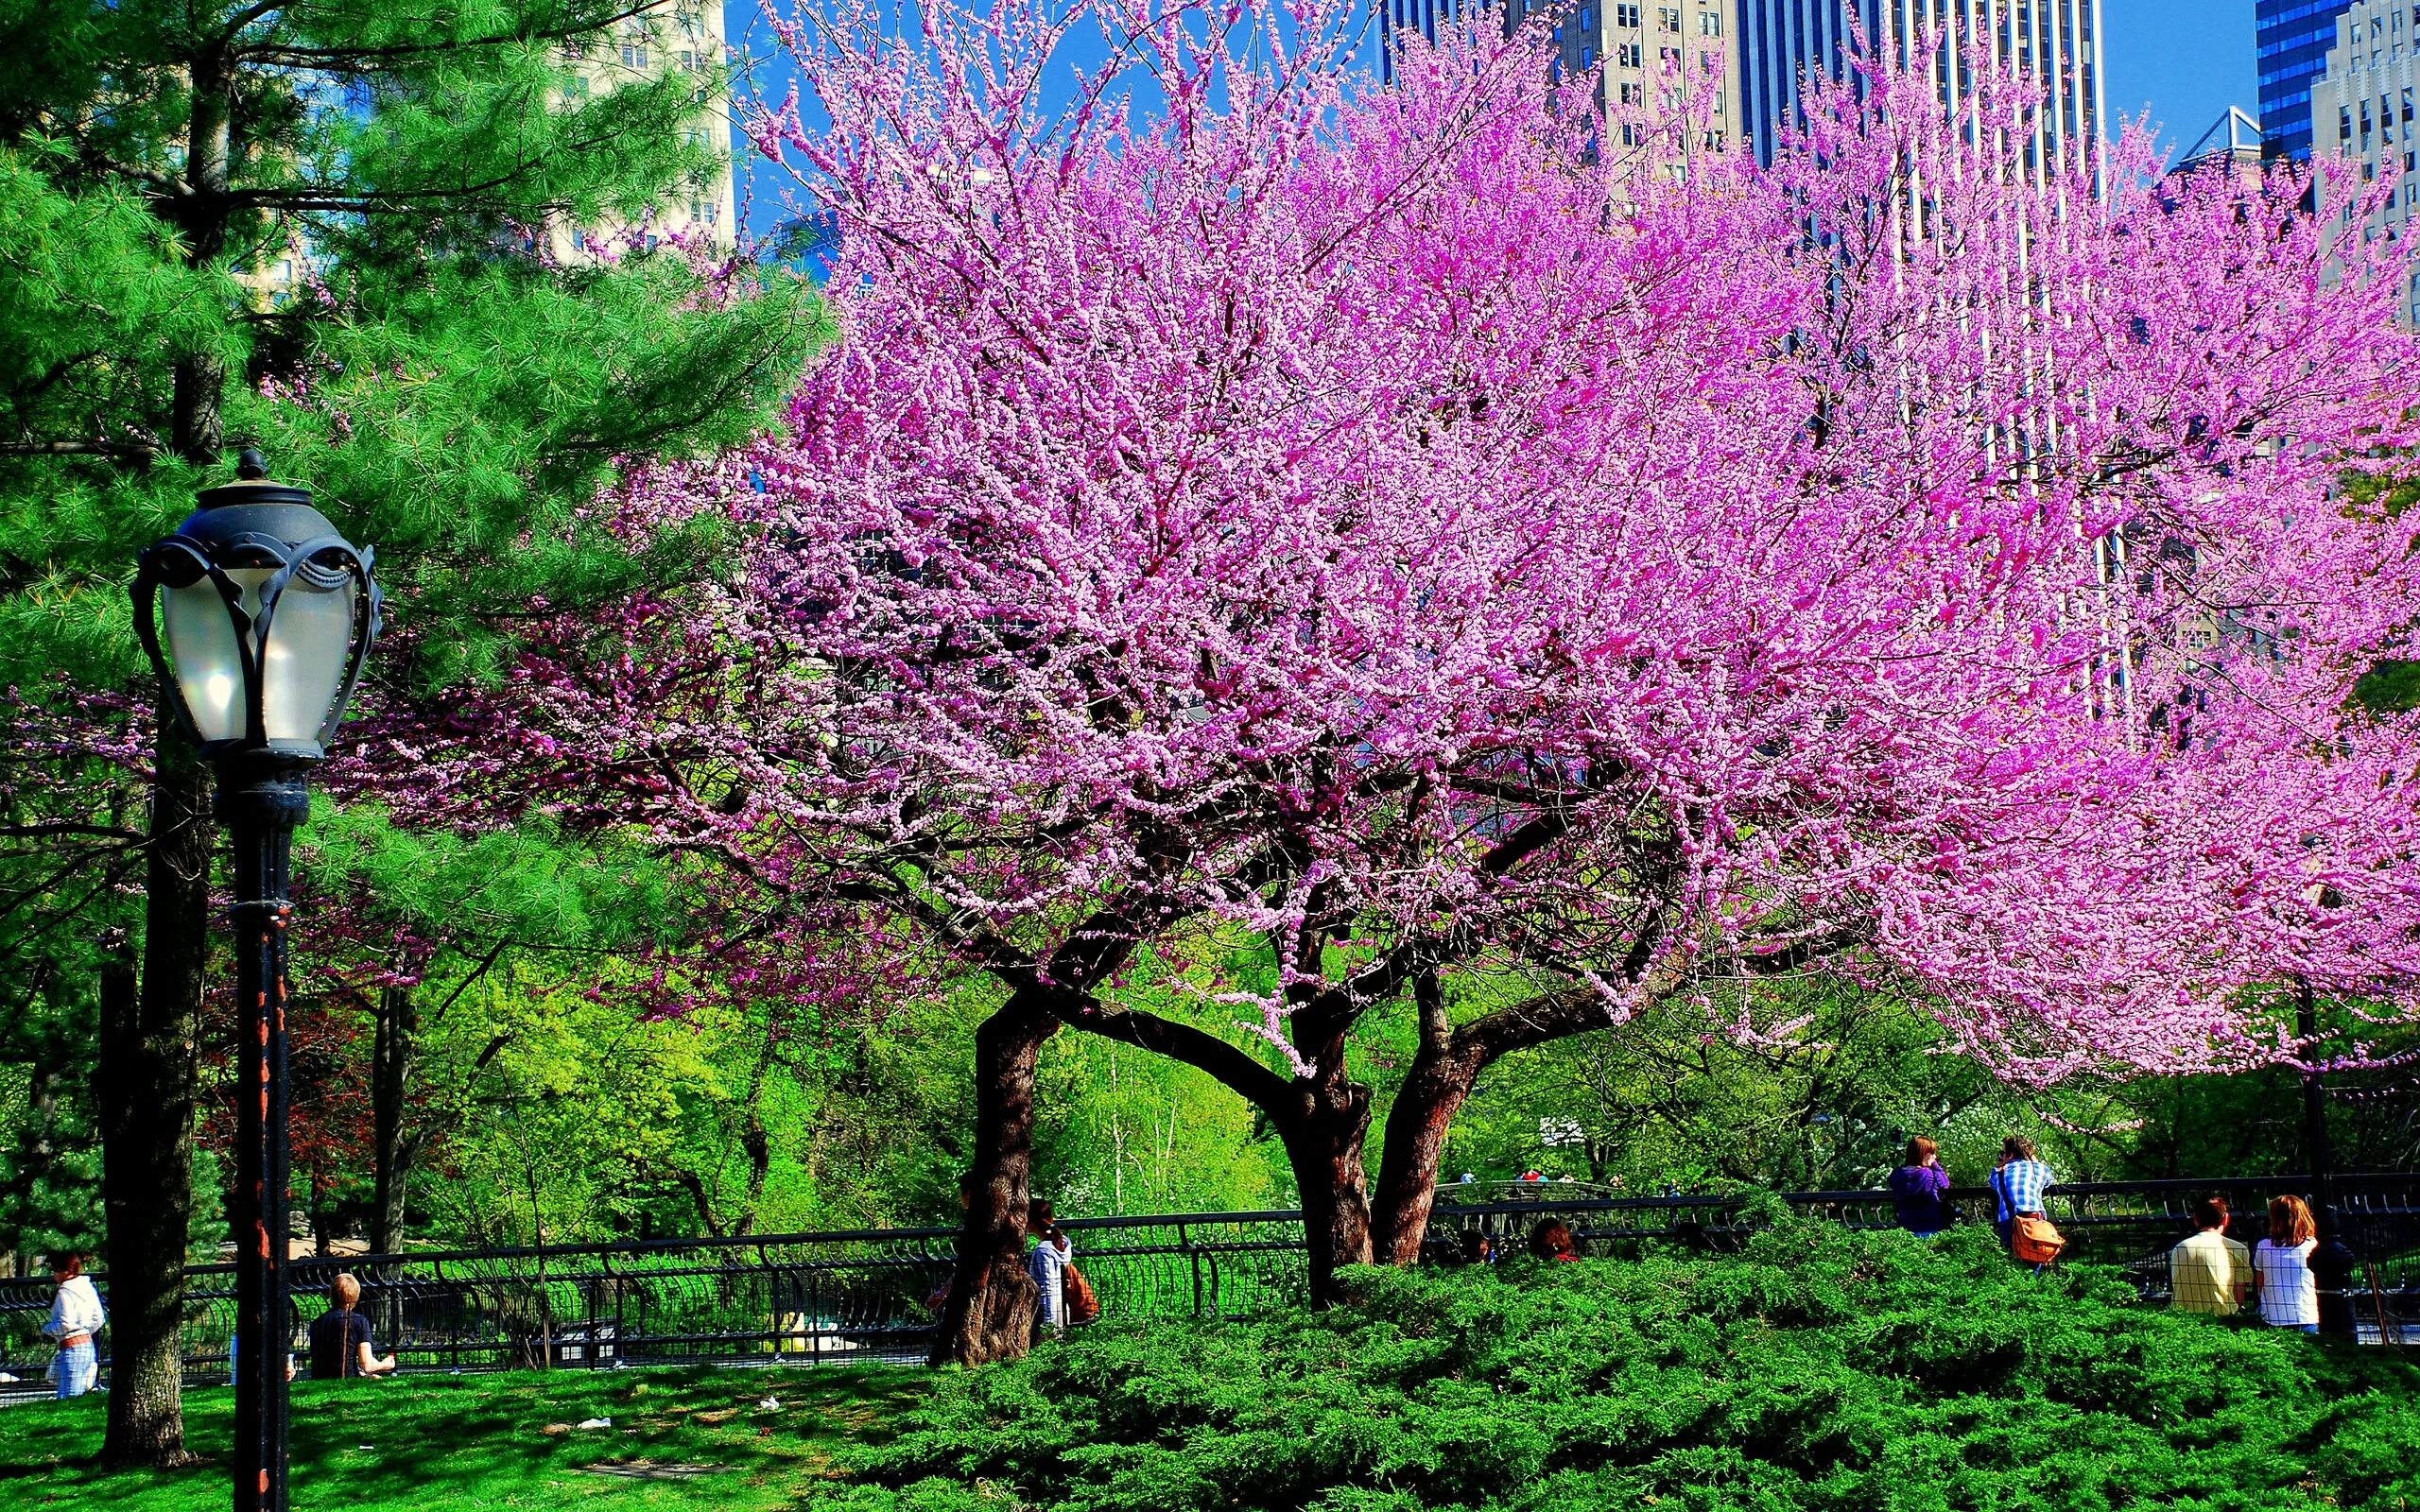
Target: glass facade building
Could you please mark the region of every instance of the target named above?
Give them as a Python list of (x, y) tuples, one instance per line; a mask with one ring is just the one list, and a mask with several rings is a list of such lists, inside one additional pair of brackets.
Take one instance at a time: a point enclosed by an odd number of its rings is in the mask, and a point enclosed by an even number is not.
[(2047, 81), (2048, 134), (2055, 142), (2091, 140), (2102, 115), (2100, 0), (1739, 0), (1737, 26), (1742, 127), (1760, 162), (1770, 165), (1780, 128), (1799, 121), (1803, 81), (1814, 68), (1838, 76), (1851, 33), (1852, 11), (1868, 37), (1901, 44), (1928, 26), (1944, 35), (1944, 87), (1964, 76), (1963, 48), (1986, 48), (1991, 55), (2013, 60)]
[(2313, 83), (2325, 68), (2328, 54), (2337, 41), (2337, 21), (2350, 7), (2353, 0), (2256, 0), (2256, 18), (2259, 101), (2265, 148), (2271, 154), (2308, 160), (2313, 144), (2311, 103)]

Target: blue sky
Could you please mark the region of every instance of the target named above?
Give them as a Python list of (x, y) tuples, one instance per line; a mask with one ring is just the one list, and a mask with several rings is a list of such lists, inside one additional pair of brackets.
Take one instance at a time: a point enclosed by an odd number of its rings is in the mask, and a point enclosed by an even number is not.
[(2171, 148), (2191, 144), (2232, 103), (2257, 116), (2253, 0), (2102, 0), (2104, 94), (2111, 114), (2132, 117), (2146, 111)]
[[(2113, 117), (2147, 114), (2171, 151), (2195, 140), (2232, 103), (2256, 114), (2253, 0), (2102, 0), (2104, 94)], [(786, 178), (742, 147), (738, 163), (741, 194), (753, 198), (746, 216), (750, 229), (762, 234), (780, 223)], [(759, 55), (770, 41), (755, 24), (755, 0), (727, 0), (727, 20), (735, 31), (755, 33), (736, 40)], [(777, 81), (770, 92), (777, 97), (783, 92)]]

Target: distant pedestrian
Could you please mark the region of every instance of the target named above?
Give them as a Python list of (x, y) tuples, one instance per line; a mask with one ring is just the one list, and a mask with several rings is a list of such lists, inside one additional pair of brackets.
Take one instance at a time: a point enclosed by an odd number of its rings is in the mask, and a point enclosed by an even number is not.
[(2004, 1248), (2011, 1245), (2018, 1216), (2047, 1217), (2046, 1191), (2056, 1180), (2048, 1165), (2037, 1158), (2033, 1143), (2024, 1136), (2008, 1137), (1988, 1184), (1996, 1204), (1995, 1227)]
[(1905, 1163), (1891, 1174), (1886, 1184), (1893, 1196), (1897, 1224), (1920, 1238), (1933, 1237), (1952, 1226), (1956, 1216), (1947, 1197), (1951, 1179), (1938, 1162), (1936, 1143), (1928, 1138), (1915, 1137), (1909, 1141)]
[(1028, 1257), (1028, 1270), (1041, 1295), (1036, 1315), (1037, 1336), (1044, 1330), (1055, 1334), (1064, 1327), (1067, 1320), (1065, 1301), (1065, 1274), (1072, 1261), (1072, 1245), (1067, 1235), (1057, 1226), (1050, 1203), (1036, 1198), (1028, 1206), (1028, 1230), (1037, 1242)]
[(1482, 1229), (1468, 1228), (1461, 1230), (1459, 1248), (1462, 1262), (1469, 1264), (1493, 1264), (1498, 1258), (1493, 1237)]
[(2198, 1201), (2193, 1211), (2197, 1231), (2170, 1250), (2171, 1306), (2177, 1310), (2222, 1317), (2237, 1315), (2247, 1297), (2252, 1282), (2252, 1261), (2248, 1247), (2224, 1234), (2231, 1216), (2224, 1197), (2214, 1195)]
[(2272, 1200), (2268, 1212), (2268, 1234), (2253, 1248), (2253, 1266), (2261, 1317), (2272, 1327), (2295, 1329), (2311, 1334), (2319, 1332), (2318, 1282), (2309, 1262), (2319, 1246), (2314, 1217), (2300, 1196), (2287, 1194)]
[(51, 1257), (51, 1269), (57, 1288), (51, 1312), (41, 1332), (58, 1346), (51, 1371), (60, 1400), (78, 1396), (95, 1389), (97, 1383), (97, 1353), (95, 1336), (107, 1319), (95, 1283), (83, 1274), (80, 1255), (61, 1252)]
[(310, 1324), (307, 1333), (312, 1379), (319, 1380), (374, 1377), (392, 1372), (396, 1366), (394, 1356), (380, 1357), (375, 1353), (371, 1321), (357, 1310), (362, 1291), (356, 1277), (339, 1272), (331, 1282), (331, 1306)]
[(1530, 1237), (1530, 1247), (1532, 1255), (1541, 1260), (1554, 1262), (1573, 1262), (1580, 1259), (1574, 1239), (1566, 1224), (1561, 1219), (1547, 1218), (1536, 1225)]

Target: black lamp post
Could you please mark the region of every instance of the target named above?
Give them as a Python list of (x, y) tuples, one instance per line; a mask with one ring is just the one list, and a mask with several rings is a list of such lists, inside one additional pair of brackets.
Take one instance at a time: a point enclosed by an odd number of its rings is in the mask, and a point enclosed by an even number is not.
[(287, 1360), (291, 1343), (287, 1263), (287, 1110), (285, 950), (290, 835), (307, 813), (307, 777), (339, 721), (381, 622), (370, 550), (349, 544), (312, 505), (308, 490), (268, 480), (259, 453), (241, 454), (238, 482), (204, 490), (176, 534), (144, 551), (133, 589), (136, 631), (186, 730), (216, 772), (216, 814), (233, 837), (239, 1039), (236, 1052), (237, 1191), (246, 1221), (239, 1240), (234, 1490), (235, 1512), (286, 1512)]

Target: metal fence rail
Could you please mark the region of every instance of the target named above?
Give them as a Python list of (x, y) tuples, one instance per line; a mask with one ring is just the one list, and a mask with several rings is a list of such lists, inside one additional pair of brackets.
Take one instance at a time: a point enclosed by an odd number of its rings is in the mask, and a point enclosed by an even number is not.
[[(357, 1275), (379, 1344), (409, 1370), (703, 1364), (735, 1366), (921, 1360), (936, 1319), (930, 1300), (952, 1270), (955, 1229), (884, 1229), (297, 1260), (292, 1270), (296, 1347), (340, 1270)], [(1211, 1318), (1301, 1303), (1307, 1293), (1301, 1216), (1292, 1211), (1063, 1220), (1109, 1319)], [(1448, 1261), (1479, 1232), (1511, 1248), (1543, 1217), (1563, 1217), (1590, 1253), (1626, 1255), (1650, 1243), (1732, 1247), (1751, 1230), (1739, 1198), (1717, 1195), (1606, 1196), (1567, 1184), (1543, 1183), (1484, 1194), (1508, 1199), (1457, 1204), (1452, 1187), (1441, 1193), (1428, 1235), (1431, 1257)], [(2050, 1216), (2071, 1239), (2070, 1259), (2126, 1266), (2151, 1300), (2166, 1295), (2166, 1249), (2189, 1231), (2192, 1202), (2223, 1192), (2237, 1211), (2236, 1238), (2257, 1238), (2269, 1196), (2302, 1187), (2293, 1177), (2277, 1179), (2078, 1184), (2049, 1189)], [(2338, 1178), (2335, 1202), (2355, 1249), (2379, 1268), (2376, 1307), (2395, 1327), (2420, 1321), (2420, 1173)], [(233, 1319), (233, 1265), (212, 1263), (189, 1272), (183, 1352), (189, 1381), (225, 1381)], [(51, 1350), (37, 1335), (52, 1289), (40, 1278), (0, 1280), (0, 1395), (38, 1392)], [(1789, 1194), (1794, 1210), (1860, 1228), (1889, 1227), (1893, 1209), (1884, 1192)], [(1988, 1218), (1988, 1198), (1977, 1188), (1952, 1193), (1971, 1221)]]

